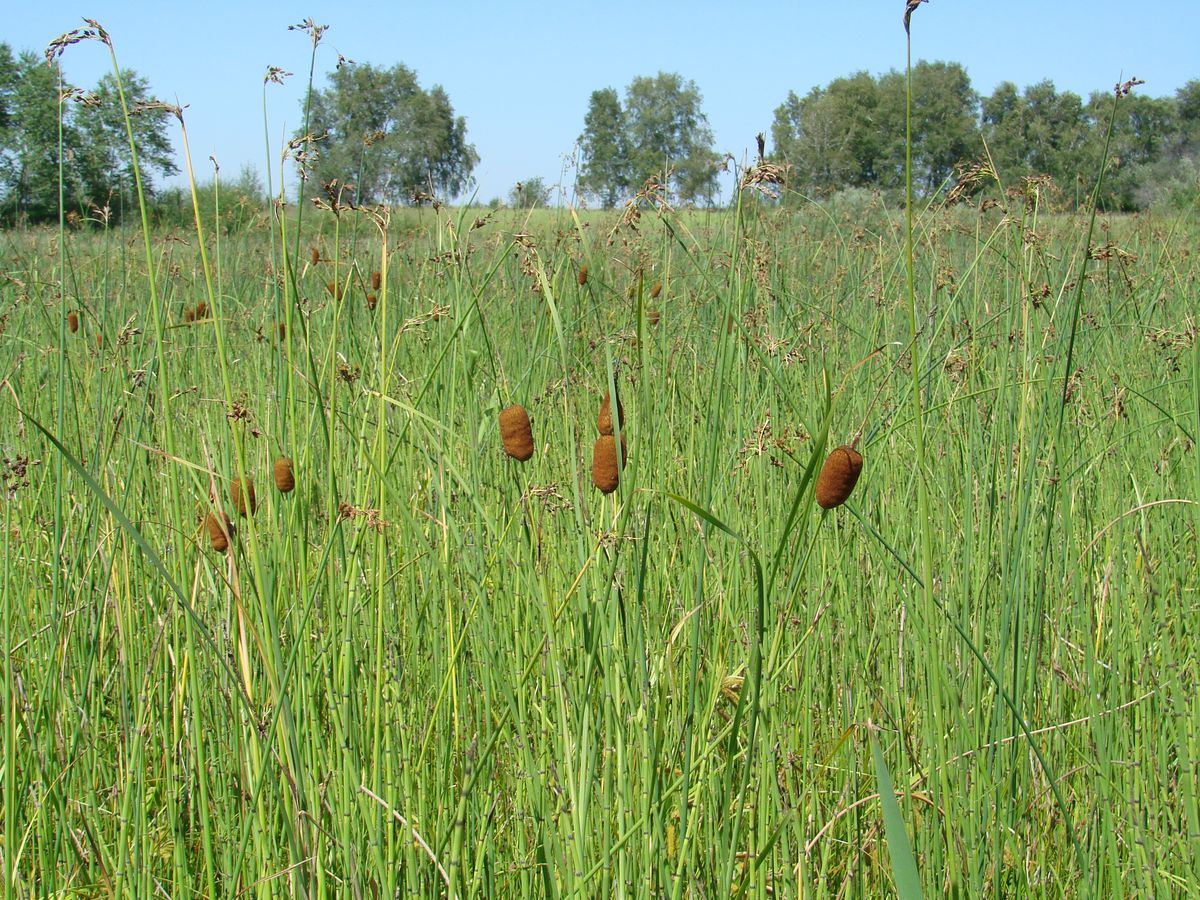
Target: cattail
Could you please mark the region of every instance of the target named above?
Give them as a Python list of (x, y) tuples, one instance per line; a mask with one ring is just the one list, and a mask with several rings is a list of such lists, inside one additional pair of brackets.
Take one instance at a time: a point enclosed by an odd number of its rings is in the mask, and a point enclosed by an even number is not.
[(646, 316), (647, 322), (652, 325), (656, 325), (660, 322), (661, 314), (659, 310), (652, 309), (647, 311)]
[(338, 295), (338, 286), (336, 282), (331, 280), (326, 283), (326, 289), (328, 293), (336, 299), (341, 299)]
[(531, 458), (534, 452), (534, 445), (532, 437), (530, 419), (525, 409), (519, 405), (513, 405), (502, 410), (499, 416), (500, 431), (505, 452), (511, 457), (520, 461), (525, 461)]
[(379, 291), (381, 284), (381, 272), (377, 270), (371, 272), (371, 287), (373, 291)]
[(240, 479), (234, 478), (231, 485), (231, 496), (235, 509), (240, 516), (254, 515), (257, 508), (257, 502), (255, 486), (252, 478), (246, 477), (244, 484)]
[(103, 349), (103, 335), (100, 333), (96, 333), (96, 344), (98, 349)]
[(195, 320), (198, 321), (205, 319), (208, 313), (208, 307), (206, 302), (202, 300), (197, 305), (195, 308)]
[(373, 293), (368, 293), (366, 297), (366, 304), (369, 310), (373, 311), (376, 307), (377, 303), (377, 296)]
[(727, 318), (727, 334), (733, 334), (735, 327), (735, 320), (732, 314), (729, 314)]
[(190, 323), (194, 322), (195, 318), (195, 311), (189, 307), (184, 309), (184, 320), (186, 323)]
[(825, 509), (835, 508), (843, 504), (851, 494), (861, 473), (863, 458), (852, 446), (844, 445), (833, 450), (827, 458), (822, 467), (817, 480), (815, 492), (818, 505)]
[(67, 322), (69, 330), (72, 334), (77, 333), (79, 326), (79, 318), (77, 312), (73, 311), (69, 311), (67, 318)]
[(657, 299), (661, 292), (663, 286), (661, 282), (655, 282), (652, 287), (650, 293), (651, 299)]
[(320, 263), (321, 259), (320, 250), (316, 245), (310, 247), (310, 252), (311, 264), (315, 266)]
[[(605, 494), (611, 493), (618, 487), (619, 475), (616, 440), (612, 434), (602, 434), (596, 441), (593, 449), (592, 478), (594, 486)], [(626, 441), (622, 434), (621, 443), (621, 461), (623, 465), (626, 455)]]
[[(614, 423), (611, 410), (611, 395), (606, 392), (597, 417), (596, 426), (600, 435), (614, 435)], [(617, 399), (617, 418), (618, 422), (623, 432), (625, 421), (624, 410), (618, 392)]]
[(274, 481), (277, 489), (280, 493), (289, 493), (294, 489), (295, 484), (292, 458), (280, 457), (275, 460), (273, 468)]
[(206, 515), (206, 525), (213, 550), (224, 553), (229, 547), (230, 539), (233, 531), (232, 522), (224, 511), (210, 512)]
[(584, 264), (580, 266), (577, 278), (577, 281), (580, 286), (586, 285), (588, 277), (588, 266)]
[(278, 336), (280, 342), (286, 341), (286, 335), (287, 331), (286, 322), (282, 320), (277, 322)]

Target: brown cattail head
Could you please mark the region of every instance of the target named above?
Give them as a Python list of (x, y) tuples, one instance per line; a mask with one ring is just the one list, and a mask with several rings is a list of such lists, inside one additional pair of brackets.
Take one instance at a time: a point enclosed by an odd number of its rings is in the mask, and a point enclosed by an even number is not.
[[(611, 395), (606, 392), (597, 417), (596, 424), (598, 432), (602, 435), (613, 435), (615, 430), (611, 407)], [(617, 423), (624, 431), (625, 421), (623, 406), (618, 393), (617, 400)]]
[(525, 409), (519, 405), (513, 405), (501, 411), (499, 418), (500, 429), (504, 450), (511, 457), (520, 461), (526, 461), (532, 457), (534, 450), (530, 420)]
[(195, 312), (191, 307), (184, 309), (184, 320), (186, 323), (190, 323), (194, 322), (195, 318)]
[(843, 504), (851, 494), (861, 473), (863, 458), (852, 446), (844, 445), (833, 450), (827, 458), (822, 467), (817, 480), (815, 492), (818, 505), (825, 509), (835, 508)]
[(280, 457), (275, 460), (273, 467), (274, 482), (278, 491), (282, 493), (289, 493), (294, 489), (295, 484), (292, 458)]
[(224, 511), (210, 512), (206, 515), (206, 526), (213, 549), (219, 552), (224, 552), (228, 550), (233, 531), (232, 522)]
[(647, 310), (646, 317), (647, 322), (652, 325), (656, 325), (660, 322), (661, 315), (660, 311), (655, 309)]
[(377, 303), (377, 296), (373, 293), (368, 293), (366, 297), (366, 304), (369, 310), (373, 311), (376, 307)]
[(102, 333), (96, 333), (96, 345), (98, 349), (103, 349), (103, 337)]
[(651, 299), (657, 299), (661, 292), (663, 286), (661, 282), (655, 282), (652, 287), (650, 293)]
[(727, 318), (727, 325), (726, 330), (727, 334), (733, 334), (735, 327), (735, 320), (732, 314), (729, 314)]
[(310, 247), (310, 252), (311, 264), (315, 266), (320, 263), (321, 259), (320, 250), (316, 245)]
[(580, 266), (577, 278), (577, 281), (580, 286), (586, 285), (588, 277), (588, 266), (584, 264)]
[(326, 289), (328, 293), (336, 299), (340, 299), (338, 292), (338, 286), (336, 282), (331, 280), (326, 283)]
[(77, 333), (79, 326), (79, 318), (76, 311), (70, 311), (67, 316), (68, 329), (72, 334)]
[(206, 302), (202, 300), (196, 305), (195, 310), (194, 318), (198, 321), (205, 319), (208, 313), (208, 307)]
[(252, 478), (246, 477), (244, 484), (240, 479), (234, 478), (231, 485), (231, 498), (237, 513), (242, 517), (255, 514), (257, 507), (255, 486)]
[(285, 321), (281, 320), (277, 322), (278, 336), (280, 343), (287, 339), (286, 338), (287, 330)]
[[(593, 448), (592, 479), (594, 486), (605, 494), (611, 493), (617, 488), (619, 481), (619, 473), (616, 442), (615, 436), (609, 434), (602, 434), (596, 441)], [(622, 465), (626, 457), (626, 442), (623, 434), (621, 440), (621, 457)]]
[(381, 284), (381, 272), (377, 270), (371, 272), (371, 289), (374, 291), (379, 291)]

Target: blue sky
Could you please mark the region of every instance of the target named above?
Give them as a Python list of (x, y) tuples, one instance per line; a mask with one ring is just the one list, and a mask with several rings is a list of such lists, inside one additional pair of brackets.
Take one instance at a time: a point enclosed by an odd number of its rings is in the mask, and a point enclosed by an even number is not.
[[(843, 3), (783, 3), (764, 0), (751, 4), (610, 2), (530, 3), (385, 4), (356, 0), (319, 4), (216, 0), (200, 4), (66, 1), (31, 5), (5, 17), (0, 39), (14, 48), (40, 50), (54, 37), (81, 24), (83, 15), (99, 20), (112, 35), (120, 63), (147, 78), (159, 99), (187, 104), (186, 121), (196, 165), (215, 155), (227, 179), (248, 162), (264, 172), (266, 155), (262, 115), (262, 76), (272, 64), (296, 73), (285, 85), (268, 87), (268, 114), (274, 167), (284, 137), (297, 127), (311, 50), (307, 37), (286, 27), (308, 16), (330, 27), (317, 53), (317, 85), (339, 56), (382, 66), (402, 62), (417, 71), (422, 86), (444, 85), (482, 160), (475, 174), (480, 200), (506, 196), (514, 182), (537, 175), (554, 184), (574, 177), (565, 167), (580, 133), (590, 91), (609, 86), (622, 90), (634, 76), (674, 70), (698, 83), (718, 150), (740, 157), (752, 149), (757, 131), (769, 132), (774, 110), (791, 90), (800, 93), (854, 71), (882, 72), (904, 66), (903, 0), (865, 0)], [(1200, 74), (1200, 4), (1197, 0), (990, 2), (931, 0), (913, 18), (914, 58), (955, 60), (965, 65), (976, 90), (987, 94), (1003, 79), (1023, 86), (1045, 78), (1082, 95), (1133, 75), (1146, 80), (1145, 94), (1165, 96)], [(89, 88), (110, 65), (102, 44), (79, 44), (68, 49), (63, 62), (68, 81)]]

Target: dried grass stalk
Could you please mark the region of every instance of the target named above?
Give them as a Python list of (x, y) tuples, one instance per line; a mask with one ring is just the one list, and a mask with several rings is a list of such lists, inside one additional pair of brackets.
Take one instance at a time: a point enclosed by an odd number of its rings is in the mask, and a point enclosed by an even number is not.
[(519, 405), (513, 405), (501, 411), (499, 421), (502, 440), (505, 452), (511, 457), (520, 461), (525, 461), (531, 458), (534, 452), (534, 445), (532, 437), (530, 419), (525, 409)]
[(825, 509), (835, 508), (843, 504), (851, 494), (859, 478), (863, 463), (863, 457), (852, 446), (844, 445), (833, 450), (824, 463), (818, 477), (815, 491), (817, 504)]

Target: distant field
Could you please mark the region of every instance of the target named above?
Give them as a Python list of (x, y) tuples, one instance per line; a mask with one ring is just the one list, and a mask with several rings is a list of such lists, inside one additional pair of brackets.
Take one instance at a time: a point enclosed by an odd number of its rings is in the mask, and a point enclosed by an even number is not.
[[(3, 452), (3, 869), (11, 896), (527, 896), (866, 897), (893, 895), (905, 881), (906, 844), (926, 896), (1182, 896), (1200, 892), (1200, 455), (1199, 226), (1185, 217), (1099, 218), (1088, 253), (1086, 216), (1048, 215), (1031, 195), (998, 209), (922, 209), (915, 224), (915, 309), (908, 308), (903, 214), (872, 204), (710, 213), (647, 209), (632, 223), (619, 214), (426, 209), (384, 217), (309, 209), (282, 229), (262, 219), (236, 234), (152, 233), (147, 253), (139, 230), (0, 233), (0, 448)], [(591, 483), (597, 412), (611, 385), (620, 395), (628, 459), (610, 496)], [(816, 475), (829, 450), (857, 439), (864, 469), (846, 505), (825, 512), (813, 502)], [(529, 411), (535, 454), (524, 464), (504, 455), (497, 416), (512, 403)], [(257, 513), (239, 516), (231, 482), (253, 478)], [(272, 466), (291, 457), (295, 490), (278, 492)], [(228, 552), (212, 549), (224, 514), (234, 525)]]

